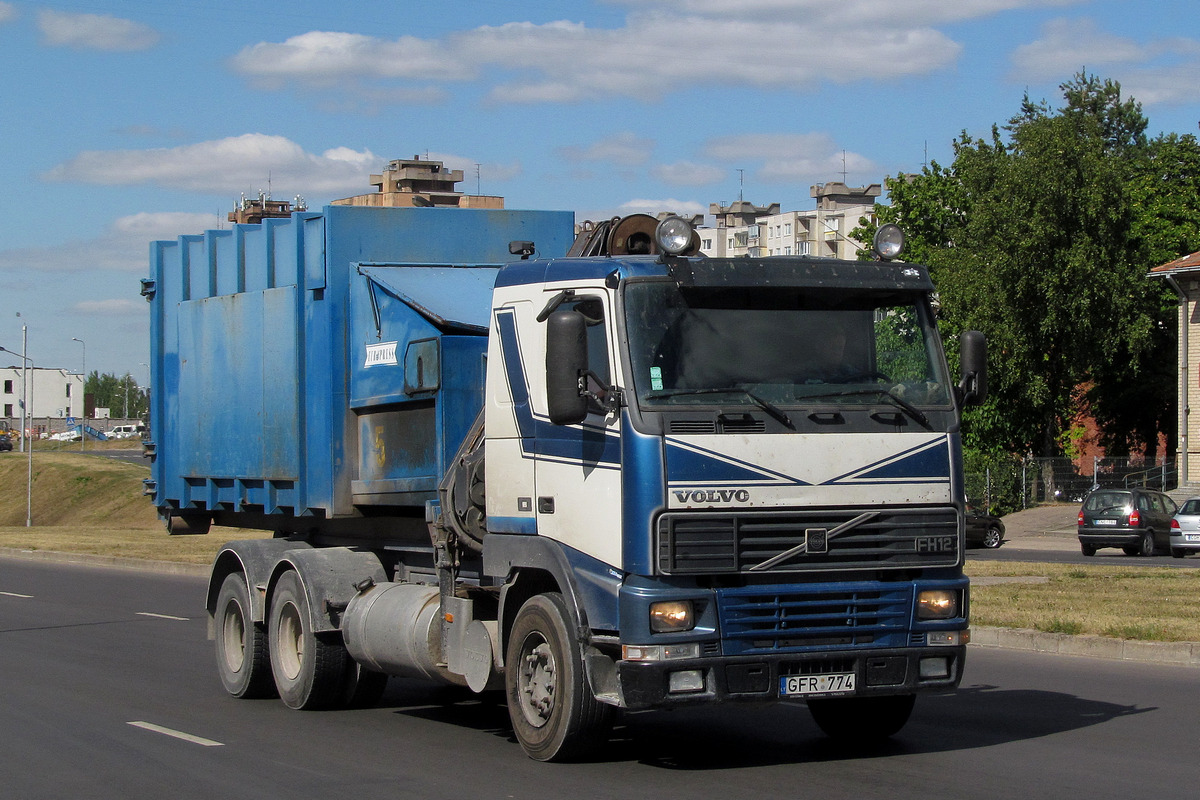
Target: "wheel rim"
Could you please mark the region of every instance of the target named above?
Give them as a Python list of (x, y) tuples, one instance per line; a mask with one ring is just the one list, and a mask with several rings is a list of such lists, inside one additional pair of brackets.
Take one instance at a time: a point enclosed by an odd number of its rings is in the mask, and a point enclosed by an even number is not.
[(288, 680), (294, 680), (299, 676), (304, 656), (303, 628), (299, 610), (293, 602), (287, 602), (279, 613), (277, 654), (280, 667)]
[(518, 688), (521, 711), (528, 724), (539, 729), (548, 723), (554, 712), (556, 689), (556, 666), (553, 651), (545, 638), (537, 634), (531, 634), (523, 643), (518, 676)]
[(225, 608), (222, 620), (223, 655), (225, 664), (230, 672), (235, 674), (241, 671), (245, 663), (245, 635), (246, 629), (244, 612), (236, 599), (231, 599)]
[(1143, 535), (1142, 550), (1142, 554), (1148, 556), (1153, 555), (1154, 549), (1153, 533), (1148, 532)]
[(998, 546), (1000, 542), (1001, 536), (997, 529), (992, 528), (988, 530), (985, 536), (984, 543), (985, 547), (990, 548), (994, 548)]

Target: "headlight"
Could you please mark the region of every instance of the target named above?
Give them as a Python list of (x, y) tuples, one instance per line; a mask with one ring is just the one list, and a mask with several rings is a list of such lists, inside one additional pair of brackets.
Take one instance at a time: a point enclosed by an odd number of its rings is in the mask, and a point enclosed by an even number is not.
[(897, 258), (903, 250), (905, 237), (901, 229), (893, 224), (886, 224), (877, 229), (873, 242), (873, 249), (883, 260), (891, 260)]
[(660, 252), (670, 255), (679, 255), (686, 251), (691, 243), (694, 231), (690, 223), (678, 216), (668, 216), (658, 223), (655, 232), (655, 241)]
[(928, 620), (950, 619), (959, 616), (959, 608), (958, 593), (953, 590), (927, 590), (919, 593), (917, 600), (917, 618)]
[(661, 601), (650, 604), (649, 609), (651, 631), (656, 633), (689, 631), (695, 627), (695, 617), (692, 601), (687, 600), (679, 601)]

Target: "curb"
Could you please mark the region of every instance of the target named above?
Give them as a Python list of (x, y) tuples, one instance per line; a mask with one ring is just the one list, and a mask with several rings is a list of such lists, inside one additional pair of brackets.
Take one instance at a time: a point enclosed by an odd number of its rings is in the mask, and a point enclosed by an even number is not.
[(1014, 629), (972, 626), (970, 646), (986, 648), (1008, 649), (1062, 655), (1077, 656), (1188, 667), (1200, 667), (1200, 642), (1155, 642), (1117, 639), (1092, 635), (1074, 635), (1044, 632), (1028, 629)]
[[(969, 647), (1003, 649), (1189, 667), (1200, 667), (1200, 642), (1153, 642), (1116, 639), (1091, 635), (1075, 635), (1048, 633), (1035, 630), (972, 626)], [(109, 556), (0, 548), (0, 557), (52, 563), (107, 567), (164, 574), (204, 577), (209, 574), (210, 566), (175, 562), (146, 560)]]
[(178, 562), (150, 560), (92, 554), (77, 554), (54, 551), (28, 550), (13, 548), (0, 548), (0, 557), (31, 561), (93, 567), (104, 567), (163, 574), (205, 577), (210, 573), (210, 565), (191, 564)]

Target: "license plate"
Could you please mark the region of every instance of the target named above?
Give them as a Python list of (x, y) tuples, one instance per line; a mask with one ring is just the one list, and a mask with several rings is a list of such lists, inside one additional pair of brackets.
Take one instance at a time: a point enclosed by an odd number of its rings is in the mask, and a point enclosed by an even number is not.
[(1185, 534), (1185, 541), (1190, 542), (1200, 542), (1200, 534)]
[(1117, 526), (1117, 520), (1113, 519), (1095, 519), (1095, 525), (1100, 526)]
[(851, 694), (855, 691), (855, 672), (795, 676), (781, 676), (781, 695)]

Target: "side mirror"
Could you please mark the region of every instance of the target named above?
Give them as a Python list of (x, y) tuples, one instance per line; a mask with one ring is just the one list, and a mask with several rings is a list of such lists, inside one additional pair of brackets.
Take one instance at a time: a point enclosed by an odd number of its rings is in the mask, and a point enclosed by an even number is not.
[(551, 421), (557, 425), (568, 425), (580, 423), (586, 418), (588, 410), (588, 398), (581, 390), (581, 378), (588, 369), (586, 337), (586, 322), (583, 315), (577, 311), (564, 309), (554, 311), (547, 317), (546, 342), (546, 386), (548, 411)]
[(961, 380), (958, 388), (960, 399), (963, 405), (979, 405), (986, 399), (987, 393), (987, 350), (986, 339), (983, 333), (978, 331), (964, 331), (960, 336), (960, 358)]

